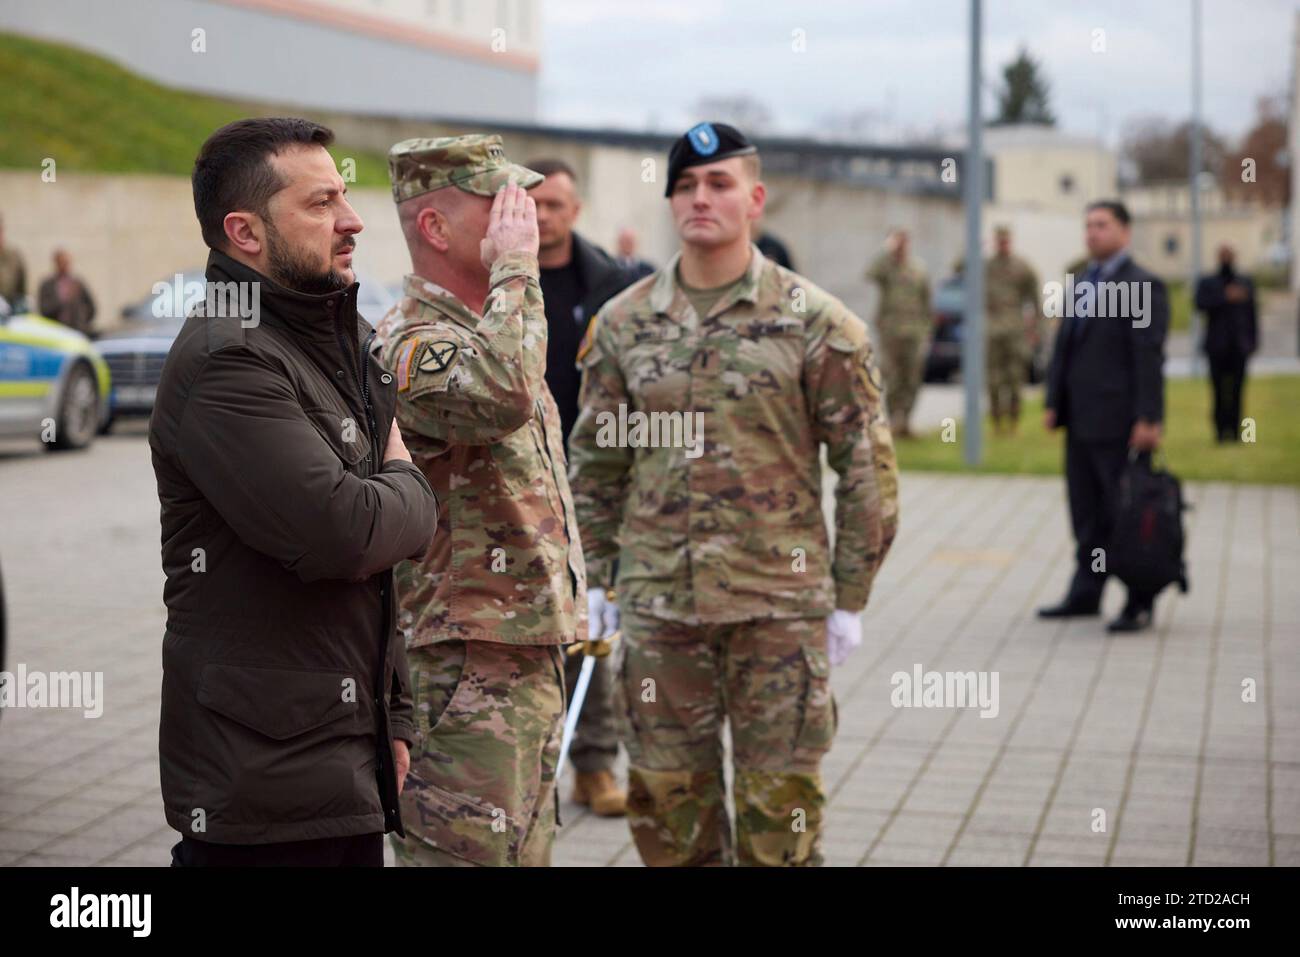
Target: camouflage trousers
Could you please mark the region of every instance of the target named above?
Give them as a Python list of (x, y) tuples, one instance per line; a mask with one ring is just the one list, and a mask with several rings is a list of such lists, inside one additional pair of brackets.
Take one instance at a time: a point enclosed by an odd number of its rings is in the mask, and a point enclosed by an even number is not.
[[(832, 740), (837, 720), (830, 687), (825, 619), (762, 620), (723, 625), (691, 626), (625, 613), (621, 619), (625, 641), (618, 685), (630, 758), (628, 820), (640, 857), (649, 866), (741, 865), (792, 866), (821, 864), (821, 829), (826, 799), (819, 768)], [(724, 719), (730, 724), (734, 765), (735, 847), (726, 805), (722, 732)]]
[[(570, 748), (569, 759), (575, 771), (583, 773), (611, 770), (618, 754), (619, 732), (613, 708), (610, 657), (596, 659), (585, 699)], [(585, 658), (581, 654), (565, 655), (566, 701), (571, 699)]]
[(922, 383), (928, 339), (925, 335), (895, 334), (882, 335), (881, 352), (881, 366), (886, 392), (886, 401), (892, 429), (902, 429), (907, 425)]
[(409, 651), (417, 740), (412, 748), (411, 766), (399, 801), (406, 839), (391, 835), (398, 866), (549, 866), (557, 822), (555, 781), (564, 714), (563, 665), (559, 646), (519, 646), (493, 642), (448, 640)]
[(1018, 420), (1020, 411), (1020, 393), (1027, 375), (1028, 346), (1024, 332), (1018, 329), (1007, 331), (990, 329), (986, 339), (986, 373), (991, 415), (996, 420), (1008, 418), (1014, 422)]

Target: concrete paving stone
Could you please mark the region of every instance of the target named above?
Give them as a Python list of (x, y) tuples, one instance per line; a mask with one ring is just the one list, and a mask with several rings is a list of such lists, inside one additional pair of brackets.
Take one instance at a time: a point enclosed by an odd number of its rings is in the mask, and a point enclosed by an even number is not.
[(1268, 866), (1267, 847), (1201, 843), (1199, 839), (1194, 849), (1192, 866)]
[(33, 851), (38, 847), (50, 840), (52, 834), (24, 829), (5, 827), (0, 829), (0, 853), (10, 853), (18, 855)]
[(18, 859), (12, 866), (29, 867), (76, 867), (87, 866), (85, 861), (76, 855), (31, 854)]

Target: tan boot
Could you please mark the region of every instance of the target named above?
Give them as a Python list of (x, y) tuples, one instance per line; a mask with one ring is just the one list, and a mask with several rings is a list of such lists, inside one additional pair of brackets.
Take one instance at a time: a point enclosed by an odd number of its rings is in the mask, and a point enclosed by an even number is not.
[(576, 772), (573, 793), (573, 801), (580, 805), (589, 806), (596, 815), (604, 817), (620, 817), (626, 815), (627, 794), (618, 788), (611, 771), (597, 771), (595, 772)]

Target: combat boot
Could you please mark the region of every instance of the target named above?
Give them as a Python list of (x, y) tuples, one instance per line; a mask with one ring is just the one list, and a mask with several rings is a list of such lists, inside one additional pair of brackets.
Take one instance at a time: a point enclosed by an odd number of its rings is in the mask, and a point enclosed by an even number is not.
[(596, 815), (604, 817), (620, 817), (626, 815), (627, 793), (618, 788), (611, 772), (606, 770), (591, 772), (576, 772), (573, 794), (573, 801), (580, 805), (589, 806)]

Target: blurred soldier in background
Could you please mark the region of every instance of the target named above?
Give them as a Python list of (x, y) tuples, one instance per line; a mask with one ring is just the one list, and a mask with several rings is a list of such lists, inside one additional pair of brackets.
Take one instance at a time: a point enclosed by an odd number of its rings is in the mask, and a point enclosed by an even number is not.
[(887, 238), (885, 250), (868, 269), (867, 278), (878, 285), (880, 293), (877, 321), (883, 357), (884, 380), (891, 425), (895, 435), (910, 437), (909, 418), (922, 382), (926, 350), (932, 325), (929, 283), (924, 266), (909, 256), (910, 239), (906, 230), (897, 229)]
[(416, 737), (401, 805), (409, 836), (393, 843), (399, 865), (548, 865), (558, 819), (555, 786), (564, 710), (562, 645), (586, 638), (584, 569), (568, 485), (559, 415), (546, 383), (547, 325), (538, 281), (536, 205), (524, 190), (543, 181), (540, 174), (509, 162), (496, 135), (403, 140), (389, 151), (390, 177), (414, 271), (405, 278), (404, 296), (379, 324), (382, 361), (396, 379), (397, 413), (414, 460), (442, 504), (435, 543), (421, 561), (398, 566), (399, 626), (406, 637), (414, 691)]
[(14, 248), (6, 245), (3, 218), (0, 218), (0, 297), (4, 298), (15, 312), (20, 311), (26, 299), (26, 280), (25, 265), (21, 254)]
[(85, 282), (71, 272), (71, 260), (66, 250), (58, 249), (53, 253), (54, 274), (45, 279), (40, 285), (38, 293), (38, 309), (41, 314), (64, 324), (83, 333), (90, 333), (97, 308)]
[[(702, 123), (680, 138), (670, 150), (666, 194), (683, 248), (665, 267), (613, 299), (592, 322), (580, 356), (584, 371), (581, 414), (571, 439), (573, 487), (591, 579), (589, 614), (607, 632), (621, 621), (625, 640), (618, 680), (628, 721), (629, 821), (641, 858), (650, 865), (718, 865), (732, 862), (732, 838), (725, 801), (722, 728), (729, 719), (734, 751), (736, 857), (742, 865), (820, 864), (820, 835), (826, 799), (819, 770), (837, 726), (828, 673), (861, 642), (861, 613), (897, 522), (896, 465), (866, 325), (829, 294), (764, 257), (750, 241), (749, 223), (762, 214), (765, 197), (756, 148), (728, 125)], [(837, 476), (834, 552), (829, 545), (822, 508), (821, 444)], [(679, 427), (648, 436), (622, 426), (645, 414)], [(604, 594), (617, 569), (617, 605)]]
[[(574, 169), (560, 159), (529, 160), (528, 166), (546, 178), (529, 192), (537, 205), (540, 277), (548, 328), (546, 381), (557, 405), (566, 442), (577, 416), (581, 375), (576, 362), (577, 352), (592, 316), (613, 296), (638, 278), (599, 248), (573, 231), (581, 208)], [(618, 753), (618, 734), (613, 707), (610, 666), (607, 658), (597, 658), (569, 753), (575, 771), (573, 800), (602, 816), (622, 816), (626, 810), (626, 795), (616, 784), (612, 769)], [(566, 700), (571, 700), (583, 664), (583, 655), (572, 654), (565, 657)]]
[(1205, 312), (1207, 321), (1201, 347), (1208, 359), (1212, 386), (1214, 426), (1217, 442), (1235, 442), (1242, 422), (1242, 397), (1248, 357), (1257, 348), (1258, 324), (1254, 288), (1250, 278), (1235, 269), (1235, 253), (1231, 246), (1224, 244), (1218, 250), (1220, 266), (1217, 272), (1200, 280), (1196, 291), (1196, 306)]
[(1011, 253), (1011, 232), (1007, 226), (995, 228), (995, 253), (985, 263), (986, 321), (986, 365), (991, 412), (995, 433), (1014, 432), (1019, 422), (1021, 392), (1027, 373), (1027, 367), (1040, 334), (1042, 315), (1038, 278), (1027, 262)]

